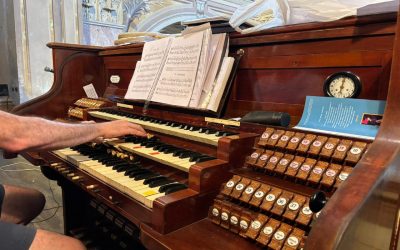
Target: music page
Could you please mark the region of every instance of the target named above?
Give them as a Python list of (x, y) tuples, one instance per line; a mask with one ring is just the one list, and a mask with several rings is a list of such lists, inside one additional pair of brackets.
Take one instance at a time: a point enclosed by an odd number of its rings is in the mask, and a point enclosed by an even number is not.
[(157, 40), (149, 42), (146, 42), (143, 49), (141, 61), (137, 63), (134, 74), (133, 75), (126, 94), (124, 99), (135, 99), (144, 100), (148, 99), (152, 89), (154, 85), (157, 82), (159, 74), (163, 67), (170, 44), (171, 38), (165, 38), (163, 39)]
[(219, 72), (217, 78), (215, 82), (212, 90), (210, 93), (208, 98), (206, 98), (207, 109), (211, 110), (215, 112), (218, 110), (227, 83), (232, 70), (235, 59), (232, 57), (225, 57), (223, 60), (220, 71)]
[(211, 46), (212, 52), (209, 63), (210, 66), (206, 75), (207, 76), (205, 80), (200, 98), (200, 101), (198, 107), (201, 108), (207, 108), (204, 106), (205, 100), (209, 94), (212, 90), (219, 70), (223, 60), (223, 55), (225, 51), (224, 49), (226, 37), (226, 33), (222, 33), (220, 34), (213, 34), (212, 39)]
[(172, 41), (165, 64), (160, 76), (151, 100), (157, 102), (181, 106), (188, 106), (191, 98), (196, 77), (203, 40), (204, 32), (195, 32), (197, 33), (188, 34), (181, 37), (177, 37)]
[(197, 74), (194, 86), (193, 93), (188, 107), (192, 107), (196, 108), (198, 105), (200, 97), (204, 83), (205, 78), (208, 67), (208, 58), (210, 57), (209, 52), (209, 45), (211, 38), (211, 29), (209, 29), (204, 31), (203, 43), (199, 60), (199, 65), (197, 70)]

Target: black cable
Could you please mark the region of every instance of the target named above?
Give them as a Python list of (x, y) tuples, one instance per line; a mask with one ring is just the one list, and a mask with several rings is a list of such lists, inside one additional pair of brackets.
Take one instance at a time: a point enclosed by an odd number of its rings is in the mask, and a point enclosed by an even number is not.
[(51, 219), (56, 215), (58, 211), (61, 206), (59, 206), (51, 216), (45, 219), (37, 221), (33, 221), (31, 222), (32, 224), (44, 222)]
[(48, 178), (48, 183), (50, 191), (51, 191), (53, 200), (54, 200), (58, 207), (59, 206), (60, 207), (61, 206), (59, 202), (56, 200), (53, 190), (51, 186), (50, 180)]
[(54, 206), (56, 207), (46, 208), (41, 211), (46, 211), (58, 208), (61, 208), (63, 206)]
[(55, 207), (43, 209), (43, 211), (51, 210), (52, 209), (56, 209), (54, 213), (49, 217), (45, 219), (37, 221), (33, 221), (30, 223), (39, 223), (44, 222), (53, 218), (57, 213), (59, 209), (60, 208), (62, 207), (56, 199), (52, 188), (51, 185), (50, 180), (48, 180), (48, 182), (49, 188), (52, 194), (52, 195), (54, 202), (58, 205)]

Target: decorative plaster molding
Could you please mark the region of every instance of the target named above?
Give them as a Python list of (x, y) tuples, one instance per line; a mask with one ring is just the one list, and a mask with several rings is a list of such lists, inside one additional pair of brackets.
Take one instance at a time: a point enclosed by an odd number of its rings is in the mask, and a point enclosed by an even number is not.
[(174, 6), (169, 6), (162, 9), (151, 14), (142, 21), (137, 25), (137, 31), (158, 31), (174, 23), (182, 21), (196, 18), (197, 16), (193, 6), (184, 7), (186, 5), (172, 5)]
[(175, 0), (169, 5), (159, 10), (146, 15), (140, 22), (136, 24), (136, 31), (148, 31), (157, 32), (174, 23), (187, 20), (199, 18), (199, 16), (208, 17), (222, 15), (231, 15), (236, 10), (238, 6), (252, 2), (251, 0), (233, 0), (229, 1), (225, 0), (220, 1), (214, 0)]

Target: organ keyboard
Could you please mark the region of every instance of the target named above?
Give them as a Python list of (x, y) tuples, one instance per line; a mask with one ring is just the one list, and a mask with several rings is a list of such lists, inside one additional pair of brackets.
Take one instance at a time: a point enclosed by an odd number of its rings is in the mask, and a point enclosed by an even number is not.
[(158, 173), (141, 167), (139, 163), (126, 160), (111, 156), (104, 150), (96, 150), (86, 145), (84, 145), (71, 149), (65, 149), (56, 151), (54, 153), (72, 163), (79, 168), (127, 195), (151, 208), (152, 207), (152, 203), (156, 198), (187, 188), (186, 184), (181, 184), (166, 177)]
[(123, 111), (108, 109), (98, 111), (90, 111), (89, 114), (94, 117), (103, 119), (108, 120), (126, 120), (138, 124), (142, 126), (147, 130), (159, 132), (174, 135), (183, 138), (204, 143), (216, 146), (218, 145), (218, 141), (221, 137), (226, 136), (235, 135), (236, 133), (225, 131), (220, 131), (214, 130), (210, 128), (203, 128), (195, 126), (189, 124), (179, 123), (172, 121), (167, 121), (139, 115), (131, 114)]
[[(400, 63), (397, 52), (400, 48), (394, 37), (400, 30), (395, 14), (354, 17), (332, 22), (289, 26), (249, 35), (230, 34), (230, 48), (233, 52), (240, 49), (244, 51), (231, 91), (228, 96), (223, 118), (240, 117), (251, 111), (260, 110), (286, 112), (291, 115), (293, 126), (300, 120), (306, 95), (323, 95), (323, 82), (330, 75), (339, 71), (351, 71), (360, 77), (363, 86), (359, 98), (385, 100), (387, 104), (379, 134), (373, 142), (283, 128), (246, 123), (236, 127), (206, 122), (205, 117), (191, 111), (160, 106), (152, 103), (144, 116), (142, 103), (119, 105), (109, 102), (89, 108), (79, 100), (84, 94), (82, 86), (92, 83), (103, 98), (124, 96), (142, 49), (141, 44), (106, 48), (53, 43), (49, 45), (53, 50), (55, 78), (53, 89), (45, 95), (15, 108), (13, 113), (68, 119), (66, 114), (73, 103), (78, 103), (70, 111), (69, 118), (102, 121), (121, 119), (140, 124), (154, 135), (154, 139), (143, 139), (129, 136), (97, 145), (85, 145), (49, 152), (23, 153), (31, 162), (41, 165), (44, 173), (50, 178), (58, 180), (63, 190), (65, 225), (66, 233), (75, 235), (79, 228), (96, 232), (92, 226), (95, 221), (81, 212), (92, 207), (117, 228), (137, 238), (140, 230), (140, 243), (149, 249), (256, 249), (260, 248), (281, 249), (358, 249), (364, 245), (374, 249), (396, 247), (396, 230), (392, 230), (398, 209), (396, 200), (372, 193), (399, 195), (393, 188), (394, 179), (387, 182), (388, 176), (396, 176), (397, 170), (400, 133), (396, 127), (400, 122), (398, 103), (400, 71), (390, 69), (391, 62), (396, 69)], [(107, 79), (118, 74), (120, 82), (116, 84)], [(116, 240), (103, 243), (112, 250)], [(364, 227), (374, 233), (372, 238), (363, 232)], [(377, 246), (373, 238), (379, 236), (382, 244)], [(371, 199), (380, 206), (371, 206)]]

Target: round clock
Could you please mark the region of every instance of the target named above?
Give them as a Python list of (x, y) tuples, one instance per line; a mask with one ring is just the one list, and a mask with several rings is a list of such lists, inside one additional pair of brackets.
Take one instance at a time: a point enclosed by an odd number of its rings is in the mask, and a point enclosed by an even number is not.
[(325, 95), (338, 98), (355, 98), (360, 94), (362, 85), (359, 77), (354, 74), (350, 72), (338, 72), (329, 76), (326, 80), (324, 84), (324, 91)]

